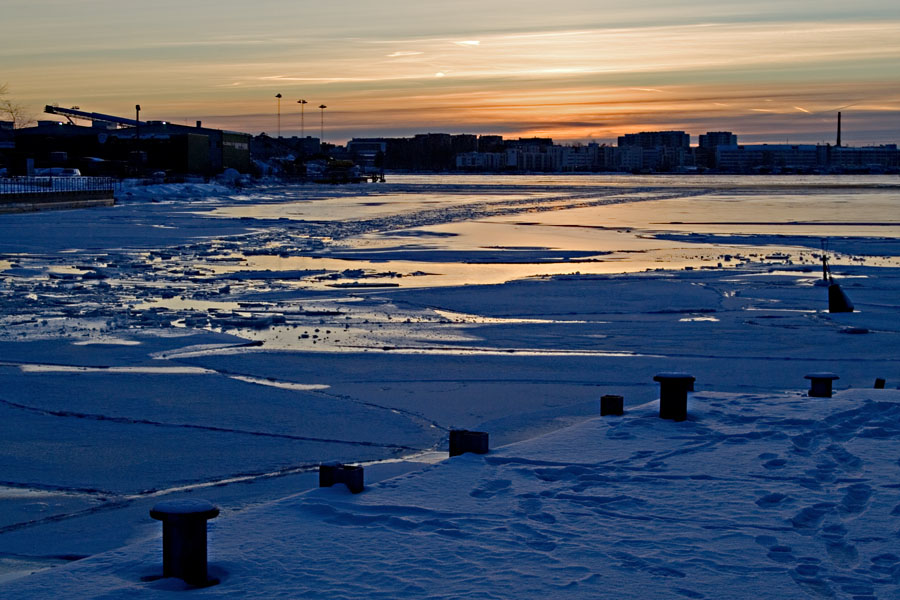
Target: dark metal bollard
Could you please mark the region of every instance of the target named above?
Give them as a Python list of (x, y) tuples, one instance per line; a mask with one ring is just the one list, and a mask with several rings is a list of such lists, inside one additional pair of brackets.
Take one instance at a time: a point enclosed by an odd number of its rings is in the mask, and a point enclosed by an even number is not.
[(150, 517), (163, 522), (163, 577), (174, 577), (196, 586), (205, 586), (209, 584), (207, 570), (207, 521), (219, 515), (219, 509), (208, 501), (196, 499), (184, 499), (159, 502), (150, 511)]
[(828, 293), (829, 313), (850, 313), (854, 312), (854, 306), (847, 295), (842, 289), (839, 284), (832, 282), (828, 287)]
[(624, 411), (624, 398), (620, 395), (603, 395), (600, 400), (600, 412), (601, 416), (612, 415), (621, 416)]
[(449, 434), (449, 456), (451, 457), (460, 455), (469, 452), (477, 454), (486, 454), (489, 450), (489, 434), (486, 432), (482, 432), (463, 430), (451, 430)]
[(828, 398), (832, 397), (832, 381), (839, 379), (839, 376), (829, 372), (818, 372), (805, 375), (805, 378), (811, 380), (811, 386), (807, 396), (814, 397)]
[(695, 378), (689, 374), (681, 372), (664, 372), (656, 375), (653, 379), (660, 383), (660, 418), (681, 421), (687, 419), (687, 391), (693, 391)]
[(885, 389), (886, 382), (885, 379), (881, 378), (876, 378), (874, 385), (874, 389)]
[(335, 484), (339, 483), (343, 483), (351, 493), (357, 494), (364, 490), (364, 468), (360, 466), (355, 466), (339, 464), (321, 464), (319, 471), (319, 487), (330, 487)]

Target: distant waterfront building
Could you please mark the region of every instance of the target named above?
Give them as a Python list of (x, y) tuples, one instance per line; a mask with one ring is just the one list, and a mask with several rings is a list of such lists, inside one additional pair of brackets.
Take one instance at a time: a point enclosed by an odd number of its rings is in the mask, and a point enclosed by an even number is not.
[(716, 148), (720, 146), (738, 146), (737, 136), (731, 132), (725, 131), (709, 132), (699, 135), (699, 144), (695, 151), (695, 163), (698, 167), (708, 169), (716, 169), (718, 165), (716, 161)]
[[(506, 150), (507, 160), (507, 165), (515, 170), (527, 172), (547, 172), (553, 170), (553, 162), (551, 154), (542, 150), (537, 146), (525, 146), (517, 148), (510, 148)], [(544, 148), (549, 148), (553, 146), (547, 146)]]
[[(30, 158), (36, 166), (53, 166), (79, 168), (84, 174), (107, 175), (140, 175), (146, 172), (166, 171), (175, 174), (192, 174), (215, 175), (230, 167), (242, 173), (250, 172), (250, 134), (206, 128), (198, 121), (195, 126), (181, 125), (163, 121), (149, 121), (138, 123), (130, 119), (73, 110), (74, 117), (93, 120), (90, 127), (43, 119), (34, 126), (15, 130), (15, 172), (23, 172), (23, 166)], [(46, 107), (44, 111), (49, 112), (54, 107)]]
[(498, 171), (505, 170), (508, 166), (506, 152), (468, 152), (456, 154), (456, 167), (461, 170), (481, 172), (486, 171)]
[[(185, 136), (195, 140), (194, 147), (190, 151), (194, 159), (198, 164), (204, 160), (208, 161), (207, 174), (217, 174), (230, 167), (242, 173), (248, 173), (251, 168), (250, 148), (251, 134), (203, 127), (199, 120), (194, 126), (184, 125), (163, 121), (148, 121), (141, 125), (139, 134), (142, 141), (144, 138), (164, 140), (174, 136)], [(116, 130), (114, 135), (123, 136), (128, 132), (133, 139), (136, 128)], [(203, 143), (207, 144), (205, 150), (199, 148)], [(159, 161), (161, 166), (166, 162), (161, 157)], [(199, 136), (203, 141), (196, 140)]]
[(831, 172), (848, 173), (872, 173), (895, 172), (900, 168), (900, 152), (896, 143), (884, 145), (860, 147), (834, 146), (818, 147), (825, 150), (826, 158), (820, 159), (820, 163), (828, 166)]
[(630, 172), (668, 172), (682, 169), (693, 162), (690, 147), (690, 135), (683, 131), (651, 131), (623, 135), (618, 137), (618, 147), (621, 153), (620, 160), (621, 169)]
[(726, 146), (736, 146), (738, 143), (737, 136), (731, 132), (723, 131), (721, 132), (708, 132), (699, 136), (699, 148), (714, 150), (717, 146), (723, 145)]
[(387, 150), (387, 141), (382, 138), (353, 138), (347, 144), (347, 150), (356, 164), (368, 170), (383, 168), (384, 164), (385, 154)]
[(618, 137), (618, 147), (633, 146), (638, 146), (645, 149), (652, 149), (660, 147), (667, 148), (680, 148), (686, 150), (690, 148), (690, 135), (683, 131), (653, 131), (628, 134)]
[(539, 149), (543, 147), (549, 147), (554, 145), (552, 138), (543, 138), (535, 137), (533, 138), (520, 138), (517, 140), (508, 140), (505, 142), (507, 147), (520, 148)]
[(810, 173), (816, 171), (819, 164), (819, 154), (817, 145), (793, 145), (781, 144), (775, 145), (764, 144), (760, 145), (725, 146), (721, 145), (715, 148), (717, 170), (734, 173)]
[(500, 152), (505, 149), (503, 137), (498, 135), (479, 135), (477, 143), (477, 152)]

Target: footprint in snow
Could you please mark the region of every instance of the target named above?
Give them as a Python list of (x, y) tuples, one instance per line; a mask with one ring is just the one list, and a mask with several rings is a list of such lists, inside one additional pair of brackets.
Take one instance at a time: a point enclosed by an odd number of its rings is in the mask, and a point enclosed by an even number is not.
[(774, 545), (767, 549), (770, 551), (766, 555), (769, 559), (782, 564), (792, 564), (796, 562), (796, 556), (792, 553), (792, 549), (790, 546)]
[(791, 519), (791, 523), (794, 528), (802, 531), (818, 528), (827, 513), (831, 511), (836, 506), (832, 503), (820, 503), (803, 509)]
[(769, 493), (757, 499), (755, 502), (760, 508), (774, 508), (780, 505), (789, 498), (789, 497), (781, 493)]
[(826, 540), (825, 545), (826, 551), (834, 564), (846, 568), (854, 566), (858, 563), (859, 555), (857, 548), (844, 540), (839, 539), (837, 540)]
[(871, 560), (872, 565), (870, 568), (871, 571), (881, 574), (886, 574), (895, 575), (898, 570), (898, 563), (900, 563), (900, 557), (894, 554), (886, 553), (873, 557)]
[(819, 483), (828, 483), (833, 482), (836, 478), (835, 472), (837, 465), (830, 461), (823, 461), (816, 465), (815, 469), (806, 471), (806, 474)]
[(844, 489), (845, 495), (839, 506), (839, 510), (847, 516), (856, 515), (860, 514), (865, 510), (872, 495), (872, 488), (868, 485), (860, 483), (851, 485)]
[(840, 523), (823, 526), (821, 535), (824, 540), (826, 551), (833, 563), (844, 568), (850, 568), (856, 565), (859, 559), (859, 554), (856, 547), (844, 539), (848, 532), (847, 528)]
[(693, 590), (681, 588), (675, 588), (673, 591), (678, 594), (685, 597), (698, 600), (706, 597), (703, 593), (697, 592)]
[(518, 501), (519, 509), (526, 514), (534, 514), (541, 511), (542, 503), (540, 499), (530, 494), (521, 496)]
[(815, 565), (801, 565), (796, 569), (791, 571), (790, 573), (795, 582), (799, 586), (807, 593), (815, 597), (828, 598), (835, 598), (834, 592), (826, 582), (815, 576), (818, 572), (818, 567), (811, 575), (806, 572), (813, 570), (808, 568)]
[(853, 595), (854, 599), (865, 600), (877, 600), (874, 595), (875, 590), (873, 586), (865, 581), (858, 580), (856, 581), (852, 581), (841, 586), (841, 591)]
[(795, 452), (806, 455), (818, 447), (818, 442), (815, 432), (809, 432), (802, 434), (791, 437), (791, 440), (793, 444)]
[(525, 514), (528, 519), (542, 523), (551, 524), (557, 521), (556, 517), (546, 512), (542, 511), (543, 504), (540, 499), (533, 497), (522, 497), (518, 502), (520, 511)]
[(862, 465), (862, 459), (854, 455), (838, 444), (832, 444), (826, 448), (826, 451), (836, 463), (846, 470), (857, 471)]
[(523, 523), (511, 525), (510, 529), (523, 537), (522, 542), (531, 548), (544, 552), (549, 552), (555, 549), (557, 545), (549, 536)]
[(470, 496), (477, 498), (490, 498), (503, 493), (508, 493), (512, 482), (509, 480), (492, 480), (486, 482), (482, 487), (474, 489), (470, 492)]

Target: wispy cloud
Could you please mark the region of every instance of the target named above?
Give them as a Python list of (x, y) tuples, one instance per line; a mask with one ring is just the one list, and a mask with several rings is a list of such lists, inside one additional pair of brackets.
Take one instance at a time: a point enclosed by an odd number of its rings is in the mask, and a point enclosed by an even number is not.
[[(726, 128), (732, 120), (755, 125), (788, 115), (797, 120), (815, 121), (813, 116), (853, 102), (855, 110), (900, 115), (900, 83), (895, 76), (900, 57), (900, 19), (819, 22), (731, 21), (687, 24), (612, 27), (571, 25), (598, 22), (596, 17), (521, 27), (517, 20), (449, 26), (411, 24), (389, 31), (384, 21), (370, 33), (360, 26), (348, 31), (333, 29), (334, 37), (289, 35), (280, 27), (269, 37), (262, 26), (251, 27), (246, 34), (233, 29), (203, 37), (142, 35), (130, 40), (127, 35), (78, 42), (78, 46), (62, 53), (63, 43), (47, 39), (50, 50), (11, 42), (0, 49), (3, 76), (37, 106), (56, 101), (90, 106), (91, 110), (116, 113), (140, 96), (143, 104), (177, 108), (176, 117), (191, 114), (201, 118), (211, 105), (242, 115), (264, 110), (275, 92), (321, 99), (349, 124), (390, 127), (400, 122), (435, 127), (476, 126), (485, 133), (502, 126), (506, 132), (520, 122), (524, 131), (536, 128), (558, 137), (610, 136), (642, 127), (689, 127), (698, 113)], [(393, 112), (375, 112), (382, 106), (396, 107)]]

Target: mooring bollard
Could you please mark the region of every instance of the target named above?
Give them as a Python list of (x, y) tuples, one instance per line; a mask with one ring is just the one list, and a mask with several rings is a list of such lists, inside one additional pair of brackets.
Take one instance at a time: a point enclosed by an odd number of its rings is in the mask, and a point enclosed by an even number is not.
[(829, 313), (850, 313), (854, 312), (854, 306), (847, 295), (842, 289), (839, 284), (832, 282), (828, 287), (828, 295)]
[(321, 464), (319, 470), (319, 487), (330, 487), (338, 483), (343, 483), (351, 493), (357, 494), (364, 490), (364, 468), (360, 466), (356, 466), (339, 464)]
[(885, 389), (886, 381), (885, 379), (881, 378), (876, 378), (874, 385), (874, 389)]
[(163, 524), (163, 576), (179, 578), (192, 585), (204, 586), (209, 584), (207, 570), (207, 526), (206, 521), (219, 515), (219, 509), (208, 501), (196, 499), (183, 499), (159, 502), (150, 511), (150, 516)]
[(622, 415), (624, 411), (624, 398), (620, 395), (603, 395), (600, 400), (600, 412), (601, 416), (613, 415), (618, 416)]
[(828, 398), (832, 397), (832, 381), (840, 378), (836, 374), (828, 372), (818, 372), (805, 375), (805, 378), (811, 380), (811, 386), (807, 396), (814, 397)]
[(695, 378), (689, 374), (681, 372), (664, 372), (656, 375), (653, 379), (660, 383), (660, 418), (683, 422), (687, 417), (687, 391), (693, 391)]
[(449, 434), (449, 456), (451, 457), (460, 455), (469, 452), (477, 454), (485, 454), (489, 452), (489, 434), (486, 432), (482, 432), (463, 430), (451, 430)]

